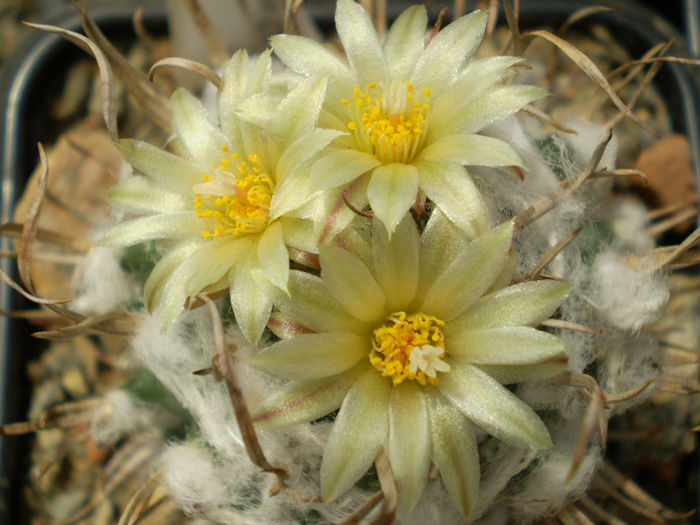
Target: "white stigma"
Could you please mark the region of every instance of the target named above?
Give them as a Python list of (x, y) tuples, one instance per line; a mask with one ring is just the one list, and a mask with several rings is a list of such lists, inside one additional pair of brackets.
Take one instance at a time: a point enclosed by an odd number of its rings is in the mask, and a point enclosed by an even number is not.
[(450, 365), (442, 360), (440, 356), (444, 354), (444, 348), (430, 345), (424, 345), (419, 347), (415, 347), (411, 350), (409, 358), (409, 369), (413, 374), (420, 370), (426, 374), (426, 376), (433, 378), (436, 377), (436, 372), (447, 372), (451, 369)]

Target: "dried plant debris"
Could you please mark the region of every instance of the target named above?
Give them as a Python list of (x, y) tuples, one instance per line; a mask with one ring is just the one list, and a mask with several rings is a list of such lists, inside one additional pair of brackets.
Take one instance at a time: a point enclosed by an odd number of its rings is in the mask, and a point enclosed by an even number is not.
[[(85, 61), (73, 67), (52, 118), (73, 120), (86, 105), (90, 111), (45, 150), (10, 223), (0, 226), (0, 233), (14, 240), (19, 282), (2, 273), (3, 280), (41, 308), (5, 314), (34, 321), (47, 347), (27, 368), (35, 390), (27, 421), (3, 424), (1, 434), (36, 434), (26, 495), (36, 523), (296, 523), (389, 524), (533, 521), (564, 524), (687, 523), (693, 515), (695, 475), (688, 471), (699, 420), (698, 279), (678, 271), (700, 263), (700, 230), (690, 231), (698, 210), (687, 138), (672, 134), (668, 106), (652, 82), (665, 62), (697, 63), (674, 55), (673, 42), (663, 42), (633, 57), (607, 28), (587, 18), (608, 8), (594, 5), (576, 12), (559, 28), (522, 30), (516, 2), (481, 1), (484, 11), (450, 22), (445, 10), (429, 25), (423, 7), (412, 7), (389, 25), (387, 0), (337, 1), (338, 37), (327, 48), (308, 14), (318, 1), (233, 2), (241, 32), (251, 32), (250, 54), (228, 48), (230, 33), (206, 3), (192, 0), (181, 10), (204, 49), (182, 58), (143, 26), (141, 10), (133, 16), (138, 43), (122, 54), (105, 38), (81, 2), (75, 2), (87, 36), (48, 26), (31, 26), (72, 40), (96, 57), (100, 82), (91, 85)], [(201, 101), (177, 85), (206, 79)], [(286, 69), (264, 47), (267, 36), (285, 30), (269, 42)], [(508, 27), (494, 26), (500, 9)], [(187, 33), (176, 21), (175, 39)]]

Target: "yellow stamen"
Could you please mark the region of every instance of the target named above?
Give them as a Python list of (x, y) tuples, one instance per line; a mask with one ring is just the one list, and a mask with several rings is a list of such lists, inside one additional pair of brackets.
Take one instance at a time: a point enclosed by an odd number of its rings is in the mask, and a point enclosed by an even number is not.
[[(256, 167), (249, 165), (259, 163), (259, 157), (254, 154), (248, 154), (248, 161), (239, 162), (234, 169), (228, 167), (231, 162), (227, 159), (222, 159), (221, 171), (218, 178), (218, 187), (212, 187), (212, 194), (203, 194), (195, 193), (193, 205), (198, 217), (214, 221), (213, 230), (202, 230), (202, 237), (207, 238), (228, 235), (238, 236), (263, 231), (269, 223), (269, 212), (274, 186), (269, 176)], [(208, 174), (203, 174), (204, 183), (212, 182), (212, 177)], [(214, 193), (228, 187), (231, 193), (224, 194)], [(237, 159), (239, 155), (233, 154), (230, 158)]]
[[(350, 119), (347, 126), (354, 134), (359, 146), (385, 164), (392, 163), (409, 163), (415, 156), (420, 148), (426, 128), (426, 112), (431, 106), (425, 101), (430, 94), (430, 89), (423, 89), (423, 100), (414, 102), (413, 85), (409, 82), (393, 85), (388, 89), (383, 89), (383, 95), (375, 92), (370, 97), (368, 91), (377, 87), (377, 83), (369, 82), (364, 92), (356, 85), (353, 90), (353, 106), (348, 103)], [(340, 101), (345, 105), (346, 98)]]
[[(408, 315), (404, 312), (396, 312), (389, 315), (384, 324), (373, 331), (372, 349), (369, 355), (369, 362), (386, 377), (391, 377), (393, 385), (398, 385), (406, 379), (416, 380), (421, 385), (431, 384), (436, 386), (439, 382), (436, 373), (449, 370), (449, 365), (439, 360), (445, 356), (445, 347), (444, 338), (441, 329), (445, 322), (435, 317), (421, 313)], [(431, 354), (437, 366), (428, 368), (411, 367), (411, 352), (421, 353), (423, 349), (427, 349), (425, 354)], [(441, 354), (437, 354), (441, 348)]]

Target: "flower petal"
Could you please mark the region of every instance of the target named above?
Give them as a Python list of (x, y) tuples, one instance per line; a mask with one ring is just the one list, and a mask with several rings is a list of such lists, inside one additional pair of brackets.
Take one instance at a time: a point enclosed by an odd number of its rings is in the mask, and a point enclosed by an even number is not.
[(380, 166), (373, 170), (367, 190), (367, 194), (370, 205), (374, 213), (384, 224), (390, 238), (397, 225), (415, 202), (418, 189), (419, 171), (412, 165), (394, 163)]
[(277, 163), (276, 170), (278, 184), (282, 181), (287, 174), (296, 168), (303, 162), (307, 160), (320, 151), (336, 138), (344, 134), (343, 132), (331, 129), (314, 129), (309, 133), (304, 135), (298, 139), (285, 150), (280, 157)]
[(440, 125), (429, 127), (425, 141), (432, 142), (444, 136), (460, 133), (476, 133), (487, 126), (505, 118), (520, 110), (525, 105), (546, 95), (546, 91), (534, 86), (521, 85), (497, 86), (458, 108), (454, 108), (448, 120), (440, 121)]
[(300, 382), (291, 382), (280, 390), (273, 391), (270, 397), (265, 399), (251, 410), (251, 417), (257, 428), (262, 429), (283, 427), (315, 420), (339, 408), (347, 393), (362, 371), (367, 369), (366, 363), (362, 363), (356, 367), (339, 375)]
[[(208, 240), (201, 237), (196, 237), (184, 241), (169, 249), (166, 255), (162, 257), (154, 267), (144, 285), (144, 304), (147, 311), (151, 312), (156, 309), (160, 301), (164, 287), (170, 277), (176, 269), (192, 253), (208, 242)], [(182, 302), (186, 298), (183, 295)]]
[(435, 281), (428, 291), (419, 310), (448, 321), (455, 318), (480, 297), (490, 286), (505, 264), (512, 241), (513, 221), (508, 221), (478, 237), (468, 244), (464, 251), (455, 259)]
[(472, 424), (465, 418), (463, 414), (441, 395), (436, 393), (431, 393), (427, 397), (432, 439), (433, 461), (440, 473), (441, 479), (451, 498), (466, 518), (474, 511), (478, 500), (480, 475), (478, 448)]
[(368, 205), (367, 192), (369, 177), (363, 176), (344, 187), (337, 187), (322, 193), (321, 198), (310, 201), (306, 206), (313, 205), (314, 221), (319, 229), (319, 244), (332, 239), (346, 228), (352, 221), (356, 219), (357, 215), (345, 202), (349, 202), (357, 209), (363, 209)]
[(551, 449), (553, 445), (546, 427), (537, 414), (525, 403), (477, 367), (446, 358), (451, 367), (450, 372), (441, 375), (438, 387), (443, 395), (477, 425), (487, 432), (513, 446), (530, 447), (540, 450)]
[(250, 364), (268, 373), (282, 378), (300, 381), (326, 377), (344, 372), (356, 365), (361, 359), (366, 358), (370, 351), (370, 339), (357, 334), (337, 332), (323, 332), (325, 333), (303, 334), (276, 343), (248, 359)]
[(167, 189), (181, 193), (188, 197), (192, 197), (192, 187), (196, 184), (201, 183), (203, 179), (203, 171), (198, 167), (179, 157), (145, 142), (129, 139), (121, 139), (115, 144), (129, 164), (136, 170), (148, 176), (161, 183)]
[(257, 247), (257, 252), (260, 268), (263, 274), (277, 287), (286, 292), (289, 272), (289, 254), (284, 239), (282, 225), (278, 222), (272, 222), (265, 230), (260, 237)]
[(253, 66), (250, 71), (245, 87), (245, 96), (249, 97), (257, 93), (264, 91), (270, 82), (272, 75), (272, 70), (271, 49), (266, 49), (258, 55)]
[(373, 81), (380, 85), (388, 80), (387, 68), (378, 37), (377, 33), (367, 11), (359, 4), (352, 0), (338, 0), (336, 7), (335, 21), (338, 34), (349, 62), (356, 76), (358, 84), (363, 87)]
[(229, 284), (230, 300), (237, 323), (243, 334), (253, 345), (257, 344), (267, 323), (272, 307), (272, 286), (263, 276), (258, 266), (256, 253), (252, 252), (246, 257), (242, 257), (229, 272)]
[(193, 206), (192, 198), (185, 197), (180, 193), (169, 191), (161, 184), (147, 177), (134, 175), (112, 186), (107, 193), (107, 201), (110, 205), (130, 213), (163, 213), (192, 210)]
[(384, 54), (392, 79), (403, 79), (408, 77), (413, 69), (419, 56), (423, 52), (427, 22), (427, 14), (424, 5), (416, 5), (408, 8), (400, 15), (392, 25), (387, 35), (383, 45)]
[(310, 191), (324, 191), (328, 189), (346, 184), (353, 181), (364, 173), (381, 164), (381, 162), (372, 155), (352, 149), (343, 149), (332, 151), (321, 157), (314, 164), (311, 170), (310, 181)]
[(270, 205), (270, 220), (275, 220), (290, 214), (306, 204), (313, 197), (313, 193), (309, 189), (309, 182), (308, 171), (302, 170), (296, 170), (285, 175), (285, 178), (275, 188)]
[(518, 257), (516, 251), (512, 250), (508, 257), (508, 259), (501, 273), (487, 291), (488, 294), (490, 294), (503, 289), (510, 285), (513, 280), (518, 263)]
[(108, 246), (127, 246), (154, 239), (176, 239), (196, 235), (201, 237), (202, 223), (197, 217), (194, 211), (191, 211), (152, 215), (123, 221), (112, 227), (99, 241), (99, 245)]
[(474, 365), (478, 368), (503, 385), (546, 379), (553, 377), (566, 370), (568, 361), (565, 355), (554, 357), (548, 362), (531, 365), (509, 366), (511, 365)]
[(324, 97), (327, 80), (322, 77), (310, 77), (299, 83), (282, 101), (276, 109), (270, 122), (268, 130), (275, 140), (268, 145), (276, 150), (275, 158), (280, 156), (283, 151), (303, 135), (310, 132), (316, 124)]
[(571, 288), (571, 284), (563, 283), (552, 280), (540, 280), (531, 282), (525, 282), (510, 286), (480, 298), (473, 306), (457, 319), (451, 321), (450, 330), (456, 333), (469, 330), (478, 330), (508, 326), (537, 326), (554, 313), (564, 300)]
[(471, 238), (476, 237), (487, 230), (490, 225), (490, 219), (486, 205), (480, 192), (476, 187), (467, 171), (460, 165), (452, 163), (423, 161), (416, 164), (420, 175), (419, 183), (420, 187), (425, 193), (448, 218)]
[(323, 45), (309, 38), (288, 34), (281, 34), (270, 37), (270, 42), (273, 49), (283, 63), (296, 72), (306, 76), (319, 75), (339, 78), (347, 83), (352, 81), (348, 67), (339, 57)]
[(501, 140), (486, 136), (470, 134), (457, 134), (455, 135), (447, 135), (424, 147), (421, 151), (418, 158), (430, 161), (438, 161), (451, 162), (463, 165), (472, 165), (493, 167), (514, 166), (522, 166), (522, 161), (520, 157), (511, 146)]
[(337, 246), (325, 245), (320, 247), (319, 252), (322, 280), (329, 294), (337, 301), (351, 314), (359, 320), (369, 322), (376, 321), (382, 318), (385, 312), (385, 298), (381, 289), (372, 275), (359, 258), (347, 251)]
[(278, 293), (275, 298), (275, 304), (293, 320), (313, 330), (321, 332), (338, 332), (369, 333), (369, 327), (346, 312), (340, 303), (334, 300), (329, 294), (320, 278), (314, 275), (296, 270), (290, 271), (288, 284), (289, 296), (283, 293)]
[(331, 501), (337, 498), (350, 488), (368, 469), (379, 453), (388, 435), (389, 419), (389, 400), (391, 388), (390, 382), (372, 369), (367, 371), (357, 380), (348, 393), (343, 402), (325, 446), (321, 469), (321, 490), (324, 501)]
[(223, 85), (218, 94), (218, 104), (222, 130), (230, 140), (235, 140), (237, 133), (238, 125), (238, 118), (236, 113), (240, 104), (244, 97), (249, 75), (249, 59), (247, 51), (244, 48), (235, 52), (231, 59), (226, 63), (222, 71), (222, 77)]
[(221, 280), (241, 256), (253, 248), (252, 241), (244, 237), (239, 238), (215, 238), (204, 244), (193, 254), (189, 258), (184, 260), (183, 264), (191, 264), (196, 267), (191, 277), (184, 286), (184, 290), (187, 296), (194, 297), (207, 287)]
[(435, 94), (440, 93), (456, 75), (459, 69), (477, 48), (482, 39), (485, 30), (488, 12), (484, 11), (475, 11), (451, 23), (439, 32), (432, 40), (418, 60), (410, 80), (417, 86), (430, 88)]
[(399, 503), (403, 513), (410, 513), (418, 501), (426, 485), (429, 473), (431, 456), (431, 443), (430, 426), (425, 397), (420, 387), (413, 380), (391, 388), (390, 405), (390, 419), (388, 456), (399, 493)]
[(513, 73), (510, 67), (525, 60), (519, 57), (497, 56), (470, 61), (457, 77), (437, 98), (431, 106), (429, 115), (430, 121), (428, 125), (430, 129), (431, 122), (438, 125), (446, 120), (451, 120), (458, 109), (477, 98), (492, 87), (496, 82)]
[(222, 157), (221, 147), (229, 144), (222, 131), (212, 123), (202, 103), (184, 88), (177, 88), (170, 99), (173, 128), (191, 156), (195, 161), (205, 166), (217, 161)]
[(384, 227), (379, 221), (373, 221), (372, 240), (372, 252), (374, 269), (377, 281), (383, 290), (386, 298), (386, 310), (391, 312), (405, 309), (414, 299), (418, 282), (419, 260), (419, 236), (415, 223), (410, 215), (407, 215), (399, 224), (390, 241)]
[(443, 273), (445, 269), (459, 254), (463, 252), (470, 239), (447, 218), (440, 208), (434, 208), (420, 237), (420, 245), (419, 284), (417, 289), (416, 302), (421, 302), (434, 281)]
[(551, 334), (530, 327), (514, 326), (501, 327), (475, 331), (463, 330), (455, 331), (450, 323), (445, 328), (446, 345), (449, 349), (450, 356), (474, 364), (507, 365), (528, 365), (544, 362), (554, 357), (562, 355), (566, 346), (563, 340)]
[(294, 218), (282, 217), (278, 220), (282, 224), (283, 230), (283, 234), (285, 243), (288, 247), (311, 253), (315, 253), (318, 248), (317, 240), (318, 236), (314, 228), (314, 224), (309, 220)]
[(208, 267), (212, 262), (210, 258), (211, 252), (223, 247), (226, 243), (218, 243), (206, 242), (189, 253), (163, 282), (162, 287), (153, 298), (157, 304), (157, 312), (160, 317), (163, 330), (167, 329), (183, 309), (185, 300), (192, 295), (192, 286), (187, 286), (194, 281), (193, 286), (198, 286), (197, 277), (203, 275), (212, 279), (208, 284), (216, 282), (218, 274), (226, 270), (231, 266), (226, 259), (222, 269), (220, 257), (215, 261), (220, 266)]

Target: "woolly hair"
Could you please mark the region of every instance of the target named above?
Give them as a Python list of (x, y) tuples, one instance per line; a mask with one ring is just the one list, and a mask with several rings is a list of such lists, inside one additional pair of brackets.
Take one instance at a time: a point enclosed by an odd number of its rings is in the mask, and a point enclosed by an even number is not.
[(167, 412), (157, 410), (150, 404), (136, 399), (125, 391), (117, 389), (107, 393), (104, 399), (105, 403), (104, 408), (96, 410), (92, 420), (90, 430), (92, 438), (100, 447), (113, 446), (122, 438), (129, 434), (140, 432), (148, 432), (157, 431), (167, 425), (172, 418)]
[(648, 211), (642, 202), (635, 198), (629, 197), (612, 199), (606, 208), (606, 212), (610, 217), (610, 222), (613, 229), (615, 239), (619, 246), (620, 250), (637, 253), (652, 249), (655, 245), (652, 235), (646, 232), (649, 222), (647, 215)]
[(123, 308), (125, 304), (136, 301), (142, 288), (135, 278), (127, 273), (120, 264), (121, 250), (114, 248), (97, 246), (93, 248), (76, 270), (72, 283), (72, 288), (75, 299), (71, 302), (71, 307), (74, 311), (88, 315), (98, 315)]
[(592, 269), (593, 277), (588, 290), (589, 301), (595, 306), (602, 322), (619, 329), (636, 331), (657, 321), (660, 317), (669, 299), (668, 283), (664, 275), (651, 273), (651, 263), (641, 264), (633, 270), (619, 254), (611, 250), (603, 252), (596, 258)]
[[(370, 493), (357, 488), (342, 497), (338, 505), (299, 501), (282, 493), (272, 497), (268, 496), (274, 481), (272, 474), (264, 474), (249, 460), (242, 442), (225, 386), (209, 377), (193, 375), (192, 371), (207, 367), (214, 350), (211, 323), (206, 308), (185, 312), (167, 334), (162, 334), (156, 317), (146, 317), (132, 343), (133, 352), (196, 418), (201, 434), (201, 439), (170, 447), (161, 458), (166, 483), (174, 500), (188, 513), (220, 523), (333, 523), (349, 515), (369, 497)], [(259, 433), (259, 439), (268, 460), (291, 474), (287, 482), (298, 492), (314, 498), (320, 491), (319, 471), (323, 448), (330, 425), (318, 423)], [(236, 328), (227, 331), (227, 342), (236, 345), (237, 375), (242, 380), (247, 399), (255, 399), (279, 385), (278, 381), (246, 367), (239, 361), (253, 350)]]
[[(365, 479), (336, 502), (324, 504), (280, 494), (269, 496), (274, 478), (253, 465), (246, 455), (224, 383), (191, 372), (208, 366), (215, 350), (210, 320), (206, 308), (185, 312), (165, 335), (155, 317), (146, 316), (131, 342), (133, 355), (163, 383), (195, 418), (201, 432), (197, 438), (168, 446), (160, 460), (167, 488), (178, 505), (202, 523), (336, 523), (356, 510), (377, 489), (376, 480)], [(665, 278), (625, 266), (624, 256), (648, 241), (634, 236), (633, 228), (624, 227), (619, 242), (600, 238), (576, 239), (544, 269), (574, 285), (559, 314), (562, 319), (604, 329), (601, 335), (558, 329), (551, 329), (566, 341), (570, 371), (581, 372), (595, 359), (595, 349), (608, 346), (598, 379), (606, 392), (616, 393), (638, 385), (639, 378), (654, 375), (652, 352), (639, 352), (640, 339), (634, 333), (657, 318), (669, 296)], [(552, 513), (584, 492), (600, 459), (600, 445), (594, 440), (586, 451), (580, 470), (568, 484), (562, 483), (571, 464), (575, 440), (587, 405), (577, 389), (546, 380), (515, 385), (515, 393), (539, 411), (557, 447), (545, 453), (515, 448), (479, 432), (482, 477), (478, 506), (472, 519), (484, 523), (502, 523), (512, 520), (527, 521), (539, 515)], [(518, 257), (516, 279), (529, 273), (553, 246), (580, 226), (589, 226), (602, 217), (610, 182), (602, 179), (567, 197), (560, 186), (561, 179), (572, 179), (588, 164), (592, 151), (606, 133), (588, 125), (574, 125), (580, 134), (574, 138), (556, 135), (548, 138), (560, 155), (546, 158), (532, 136), (538, 136), (538, 130), (524, 129), (519, 119), (514, 117), (488, 130), (489, 134), (509, 142), (523, 158), (527, 171), (522, 182), (499, 171), (485, 168), (470, 170), (487, 201), (495, 223), (513, 217), (550, 194), (560, 199), (558, 206), (517, 234), (515, 247)], [(269, 462), (290, 472), (289, 486), (300, 495), (319, 495), (319, 466), (330, 423), (302, 424), (282, 430), (259, 432), (260, 441)], [(404, 524), (465, 522), (451, 503), (440, 480), (429, 484), (411, 516), (398, 516), (398, 522)], [(247, 400), (252, 404), (281, 382), (245, 366), (243, 359), (254, 351), (234, 327), (227, 328), (227, 342), (236, 346), (236, 370)], [(610, 143), (600, 166), (614, 167), (615, 143)]]

